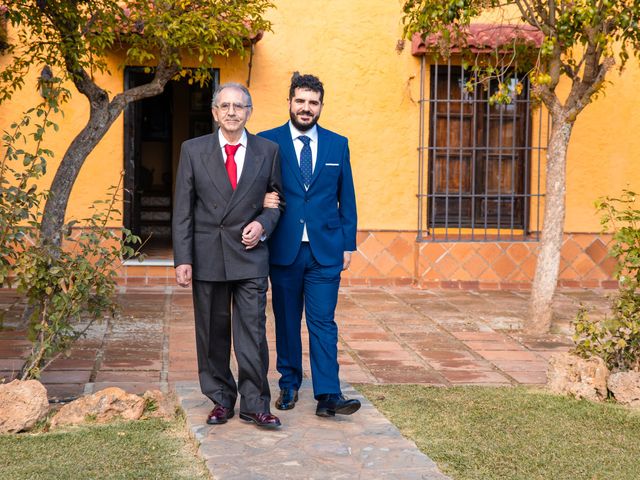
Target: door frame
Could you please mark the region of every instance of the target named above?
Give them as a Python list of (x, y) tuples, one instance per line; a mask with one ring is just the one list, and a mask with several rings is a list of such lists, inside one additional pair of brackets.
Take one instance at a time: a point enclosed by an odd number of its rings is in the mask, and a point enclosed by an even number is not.
[[(140, 127), (142, 119), (141, 101), (128, 103), (123, 112), (124, 127), (123, 132), (124, 155), (123, 159), (124, 175), (123, 183), (124, 187), (123, 198), (123, 225), (138, 236), (141, 230), (140, 211), (141, 213), (140, 197), (137, 187), (140, 181), (141, 149), (142, 133)], [(124, 71), (124, 77), (123, 81), (125, 90), (133, 87), (133, 74), (145, 72), (146, 67), (138, 66), (125, 66)], [(212, 92), (219, 85), (220, 73), (219, 68), (210, 68)], [(188, 116), (184, 121), (191, 121)]]

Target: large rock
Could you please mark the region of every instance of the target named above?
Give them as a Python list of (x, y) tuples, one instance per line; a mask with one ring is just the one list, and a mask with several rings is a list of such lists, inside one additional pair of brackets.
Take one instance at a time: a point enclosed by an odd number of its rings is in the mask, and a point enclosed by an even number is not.
[(551, 356), (547, 373), (547, 386), (553, 392), (561, 394), (570, 394), (578, 398), (583, 398), (595, 401), (607, 399), (607, 380), (610, 373), (604, 361), (598, 357), (584, 359), (569, 353), (558, 353)]
[(145, 400), (137, 395), (129, 394), (117, 387), (110, 387), (89, 396), (82, 397), (62, 407), (51, 421), (51, 428), (66, 425), (74, 425), (84, 423), (88, 421), (99, 423), (106, 423), (116, 419), (129, 420), (136, 420), (140, 418), (144, 410)]
[(611, 374), (608, 380), (608, 388), (612, 393), (617, 402), (634, 407), (640, 407), (640, 372), (631, 371), (627, 372), (620, 372)]
[(46, 416), (49, 410), (49, 406), (46, 389), (41, 383), (35, 380), (29, 380), (25, 381), (15, 380), (7, 384), (0, 384), (0, 433), (16, 433), (22, 431), (31, 429), (38, 421)]
[(145, 416), (151, 418), (161, 418), (169, 420), (175, 417), (176, 402), (175, 399), (172, 395), (165, 395), (159, 390), (148, 390), (144, 393), (143, 398), (145, 401), (146, 409)]

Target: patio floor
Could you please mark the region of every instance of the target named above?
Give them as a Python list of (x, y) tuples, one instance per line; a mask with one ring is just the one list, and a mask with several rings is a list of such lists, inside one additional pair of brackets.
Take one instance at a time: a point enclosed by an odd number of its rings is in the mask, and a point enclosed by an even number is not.
[[(41, 377), (52, 401), (63, 401), (113, 385), (137, 394), (153, 388), (175, 392), (187, 418), (188, 427), (199, 444), (199, 452), (215, 478), (228, 479), (328, 479), (443, 479), (447, 477), (349, 384), (356, 383), (413, 383), (442, 386), (461, 385), (544, 385), (548, 358), (555, 352), (566, 351), (571, 345), (571, 321), (582, 304), (598, 317), (607, 312), (610, 292), (591, 290), (560, 290), (554, 301), (555, 318), (550, 334), (537, 337), (524, 336), (520, 330), (527, 311), (527, 293), (502, 291), (418, 290), (408, 287), (350, 287), (341, 289), (336, 318), (339, 325), (339, 356), (344, 393), (362, 400), (363, 409), (353, 416), (322, 419), (314, 415), (315, 404), (308, 379), (304, 382), (296, 408), (282, 413), (274, 409), (284, 424), (278, 431), (259, 431), (235, 418), (223, 426), (208, 426), (204, 422), (211, 405), (198, 388), (191, 291), (171, 287), (136, 289), (128, 287), (120, 290), (121, 315), (90, 326), (86, 337), (77, 342), (67, 356), (56, 359)], [(24, 306), (15, 291), (0, 290), (0, 308), (7, 311), (0, 335), (0, 381), (14, 378), (30, 348), (25, 331), (14, 328)], [(273, 398), (277, 397), (273, 314), (266, 315), (271, 362), (270, 378)], [(308, 374), (308, 352), (303, 353)], [(306, 328), (302, 328), (306, 345)]]

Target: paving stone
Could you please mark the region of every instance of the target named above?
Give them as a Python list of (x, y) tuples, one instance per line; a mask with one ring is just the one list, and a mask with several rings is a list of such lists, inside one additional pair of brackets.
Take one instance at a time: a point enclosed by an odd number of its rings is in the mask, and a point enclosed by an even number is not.
[(529, 351), (521, 350), (518, 351), (514, 350), (478, 350), (477, 353), (490, 361), (495, 360), (511, 360), (532, 361), (536, 361), (541, 358), (535, 353)]
[[(194, 370), (195, 371), (168, 371), (168, 381), (171, 383), (183, 381), (198, 381), (198, 372)], [(350, 381), (356, 381), (355, 379)]]
[(126, 382), (143, 383), (156, 382), (160, 381), (160, 371), (116, 371), (100, 370), (97, 374), (95, 380), (97, 382)]
[(114, 360), (103, 361), (102, 368), (106, 370), (161, 370), (162, 366), (162, 360), (149, 360), (127, 359), (114, 359)]
[(87, 383), (90, 379), (91, 371), (87, 370), (57, 370), (45, 369), (41, 375), (41, 382), (46, 385), (53, 384), (76, 384)]
[(477, 359), (471, 352), (467, 350), (462, 350), (463, 346), (461, 343), (456, 350), (418, 350), (419, 355), (429, 361), (437, 361), (468, 360), (468, 361)]
[(513, 371), (503, 370), (511, 377), (518, 382), (522, 384), (536, 384), (543, 385), (547, 383), (547, 378), (546, 371)]
[(516, 351), (519, 350), (523, 351), (526, 349), (522, 345), (516, 342), (506, 338), (502, 339), (494, 340), (472, 341), (468, 340), (463, 343), (471, 349), (478, 351), (483, 350), (512, 350)]
[(494, 367), (492, 364), (486, 361), (477, 360), (455, 359), (449, 360), (428, 360), (429, 365), (435, 370), (452, 370), (475, 371), (493, 371)]
[(548, 362), (542, 359), (538, 359), (533, 361), (519, 360), (493, 360), (490, 362), (504, 372), (531, 372), (542, 371), (546, 373)]
[(393, 340), (392, 334), (384, 332), (354, 332), (342, 333), (340, 334), (343, 339), (347, 341), (354, 341), (363, 340), (368, 341), (372, 340), (377, 341), (388, 341)]
[(95, 362), (95, 358), (68, 358), (60, 357), (50, 364), (48, 369), (53, 370), (87, 370), (91, 371), (93, 369)]
[(0, 358), (0, 371), (19, 371), (24, 363), (24, 359), (20, 358)]
[(414, 383), (418, 384), (439, 385), (443, 385), (447, 383), (437, 371), (417, 368), (409, 369), (402, 367), (377, 367), (373, 366), (370, 371), (381, 383), (402, 384), (410, 384)]
[(398, 345), (396, 349), (392, 350), (354, 350), (353, 352), (361, 359), (363, 363), (378, 364), (383, 364), (389, 361), (397, 361), (401, 360), (408, 361), (413, 361), (417, 358), (413, 353), (404, 350)]

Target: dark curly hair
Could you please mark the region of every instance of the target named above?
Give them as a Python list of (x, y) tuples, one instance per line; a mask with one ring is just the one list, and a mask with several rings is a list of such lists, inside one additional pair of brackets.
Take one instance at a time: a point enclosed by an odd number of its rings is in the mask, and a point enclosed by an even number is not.
[(324, 92), (323, 85), (319, 78), (313, 75), (309, 74), (305, 74), (301, 75), (297, 70), (292, 75), (289, 93), (289, 98), (293, 98), (296, 89), (298, 88), (305, 89), (320, 93), (320, 102), (323, 102)]

